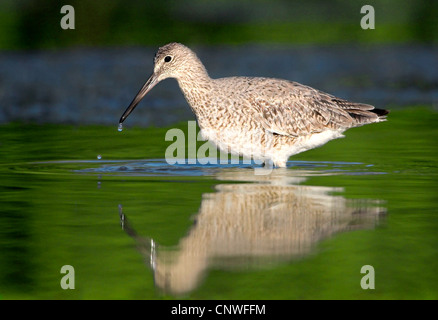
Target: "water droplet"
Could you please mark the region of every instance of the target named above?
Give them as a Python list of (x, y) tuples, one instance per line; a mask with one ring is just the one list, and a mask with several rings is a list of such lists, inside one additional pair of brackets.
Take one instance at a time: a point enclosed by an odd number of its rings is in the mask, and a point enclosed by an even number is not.
[(121, 132), (123, 130), (123, 126), (122, 123), (119, 123), (118, 127), (118, 131)]
[(98, 155), (97, 158), (99, 160), (103, 157), (100, 155)]

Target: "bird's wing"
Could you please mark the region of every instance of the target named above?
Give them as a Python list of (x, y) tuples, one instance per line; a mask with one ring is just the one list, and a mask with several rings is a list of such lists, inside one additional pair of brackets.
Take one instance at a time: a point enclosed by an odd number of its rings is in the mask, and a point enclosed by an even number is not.
[(265, 85), (261, 88), (262, 94), (254, 95), (251, 99), (251, 104), (260, 123), (262, 123), (265, 129), (275, 134), (284, 135), (295, 137), (303, 136), (324, 131), (328, 129), (345, 129), (357, 125), (356, 114), (358, 118), (361, 113), (368, 115), (367, 110), (373, 110), (374, 106), (358, 103), (350, 102), (301, 84), (294, 82), (285, 81), (275, 85), (275, 90), (266, 88), (270, 87)]

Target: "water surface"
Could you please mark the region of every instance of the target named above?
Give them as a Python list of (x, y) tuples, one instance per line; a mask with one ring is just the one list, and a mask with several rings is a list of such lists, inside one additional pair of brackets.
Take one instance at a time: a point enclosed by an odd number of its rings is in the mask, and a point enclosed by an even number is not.
[[(163, 158), (168, 142), (164, 141), (165, 128), (127, 128), (118, 133), (117, 127), (14, 124), (0, 126), (0, 227), (0, 296), (4, 299), (160, 299), (164, 298), (213, 299), (377, 299), (438, 298), (438, 248), (437, 113), (424, 107), (401, 111), (392, 111), (389, 122), (348, 130), (345, 138), (333, 141), (322, 147), (291, 158), (286, 169), (274, 170), (270, 175), (255, 175), (254, 166), (245, 164), (215, 165), (168, 165)], [(63, 290), (60, 286), (62, 265), (72, 265), (75, 270), (75, 290)], [(361, 289), (361, 269), (366, 264), (375, 268), (375, 290)], [(187, 124), (182, 123), (177, 126), (185, 131)]]

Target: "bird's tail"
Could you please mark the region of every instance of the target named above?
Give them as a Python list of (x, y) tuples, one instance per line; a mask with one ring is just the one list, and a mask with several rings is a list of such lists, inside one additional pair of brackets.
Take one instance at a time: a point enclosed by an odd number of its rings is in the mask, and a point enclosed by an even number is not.
[(384, 119), (386, 120), (386, 116), (388, 115), (390, 111), (388, 110), (375, 108), (375, 109), (369, 111), (376, 114), (379, 118)]
[(379, 122), (386, 121), (387, 115), (389, 114), (389, 110), (375, 108), (366, 110), (365, 108), (362, 109), (356, 108), (352, 109), (347, 110), (347, 111), (352, 118), (355, 119), (358, 125), (366, 124), (375, 122)]

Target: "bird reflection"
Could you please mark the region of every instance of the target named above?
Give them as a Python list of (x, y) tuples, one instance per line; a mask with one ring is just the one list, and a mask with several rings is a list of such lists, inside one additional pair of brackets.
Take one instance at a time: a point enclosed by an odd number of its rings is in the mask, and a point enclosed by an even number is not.
[(254, 175), (253, 170), (225, 170), (217, 174), (216, 179), (226, 181), (238, 181), (242, 183), (223, 183), (216, 185), (215, 192), (203, 194), (201, 204), (193, 225), (186, 237), (182, 238), (176, 247), (168, 248), (157, 245), (152, 239), (138, 235), (130, 224), (120, 205), (119, 210), (122, 227), (135, 241), (138, 249), (149, 262), (154, 274), (155, 285), (167, 293), (178, 295), (190, 292), (197, 288), (208, 268), (235, 269), (253, 267), (268, 267), (283, 260), (289, 260), (302, 257), (310, 253), (318, 242), (340, 232), (374, 227), (385, 210), (379, 206), (381, 201), (347, 199), (339, 195), (344, 189), (331, 187), (300, 185), (305, 180), (308, 173), (301, 171), (293, 176), (284, 175), (282, 169), (278, 169), (267, 175)]

